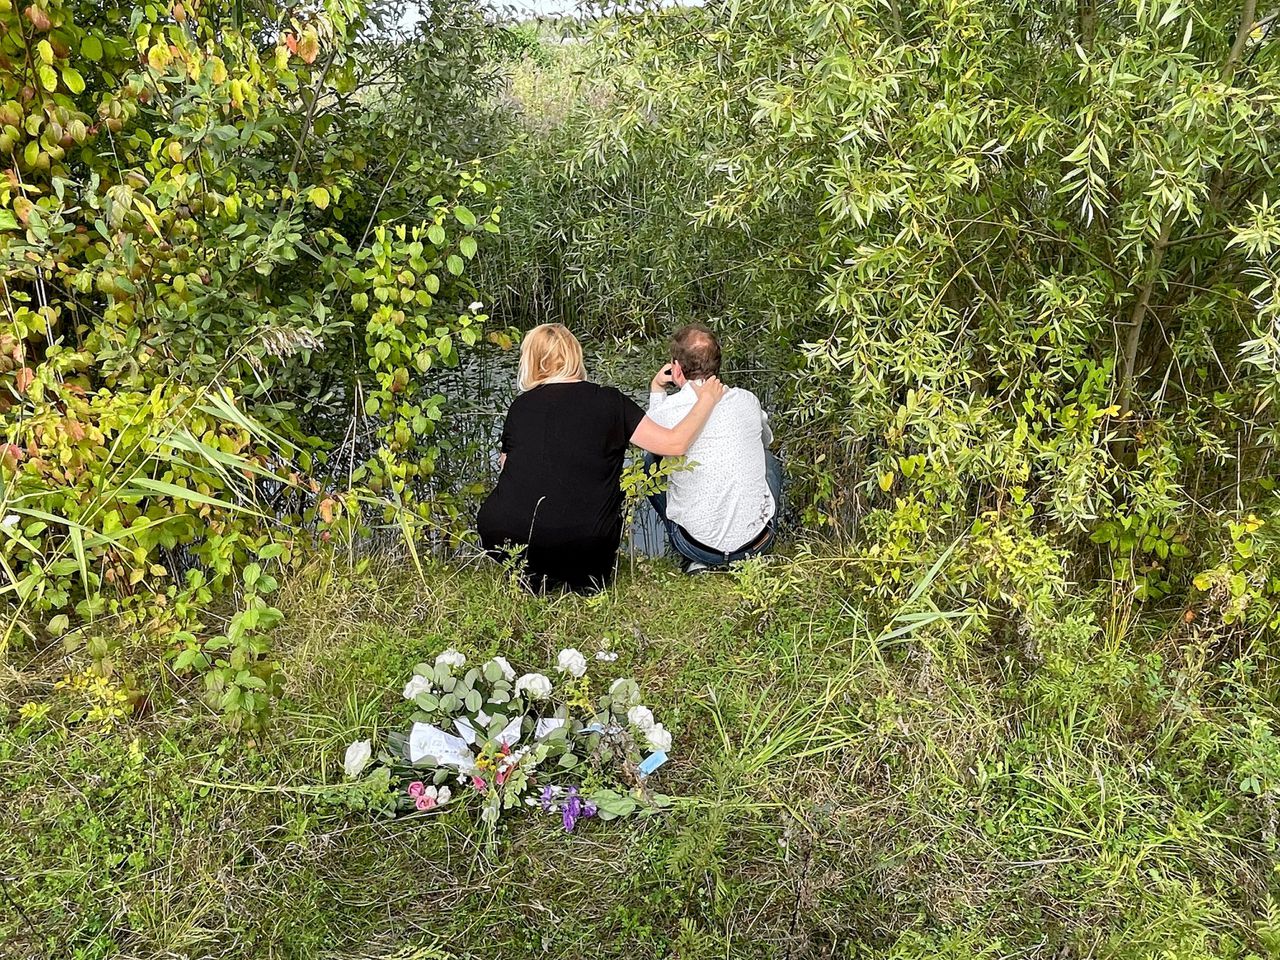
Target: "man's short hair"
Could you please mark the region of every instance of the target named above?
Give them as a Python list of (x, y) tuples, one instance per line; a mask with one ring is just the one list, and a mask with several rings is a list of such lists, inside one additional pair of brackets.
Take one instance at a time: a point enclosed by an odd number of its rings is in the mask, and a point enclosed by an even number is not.
[(718, 339), (710, 327), (701, 323), (691, 323), (682, 328), (673, 336), (671, 344), (671, 358), (680, 364), (684, 375), (688, 379), (697, 379), (718, 375), (721, 363), (721, 347)]

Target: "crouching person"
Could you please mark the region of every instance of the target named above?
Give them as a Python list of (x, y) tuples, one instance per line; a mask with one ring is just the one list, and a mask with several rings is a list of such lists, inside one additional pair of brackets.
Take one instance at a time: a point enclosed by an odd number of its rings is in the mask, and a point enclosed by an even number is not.
[[(685, 455), (690, 466), (670, 474), (667, 491), (649, 497), (664, 525), (672, 548), (684, 559), (686, 573), (727, 565), (768, 551), (774, 542), (781, 502), (782, 468), (768, 448), (774, 437), (757, 397), (747, 389), (729, 387)], [(692, 410), (698, 398), (694, 386), (719, 374), (721, 355), (720, 343), (711, 329), (701, 324), (691, 324), (678, 331), (671, 342), (671, 362), (658, 371), (652, 381), (647, 415), (656, 423), (669, 428), (679, 424)], [(649, 454), (645, 462), (651, 466), (660, 460)]]

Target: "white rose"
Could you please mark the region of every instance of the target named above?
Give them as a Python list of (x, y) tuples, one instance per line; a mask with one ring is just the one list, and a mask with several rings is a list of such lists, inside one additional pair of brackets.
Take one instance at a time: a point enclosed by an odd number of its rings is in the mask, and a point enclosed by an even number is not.
[(550, 697), (552, 690), (552, 681), (544, 675), (535, 673), (523, 675), (515, 682), (514, 692), (518, 695), (525, 691), (532, 700), (545, 700)]
[(438, 788), (437, 801), (439, 805), (443, 805), (449, 802), (452, 794), (450, 788), (446, 786), (442, 786)]
[(433, 688), (431, 680), (425, 677), (418, 675), (413, 675), (406, 684), (402, 692), (403, 698), (407, 700), (412, 700), (421, 694), (431, 692)]
[(646, 731), (646, 738), (649, 745), (653, 750), (665, 753), (671, 749), (672, 739), (671, 735), (661, 723), (657, 723)]
[(490, 661), (499, 667), (505, 680), (511, 681), (516, 678), (516, 673), (505, 657), (496, 656)]
[(372, 756), (371, 739), (352, 742), (348, 747), (345, 754), (343, 764), (344, 771), (347, 777), (352, 778), (358, 777), (370, 763)]
[(587, 667), (587, 661), (583, 654), (574, 648), (570, 648), (560, 651), (557, 660), (557, 669), (562, 673), (568, 674), (575, 678), (580, 678), (585, 674)]
[(437, 656), (435, 662), (436, 666), (444, 665), (451, 669), (458, 669), (465, 665), (466, 657), (453, 648), (449, 648)]
[(637, 705), (628, 710), (627, 715), (628, 721), (635, 727), (641, 731), (646, 733), (654, 727), (655, 721), (654, 715), (650, 709), (642, 705)]

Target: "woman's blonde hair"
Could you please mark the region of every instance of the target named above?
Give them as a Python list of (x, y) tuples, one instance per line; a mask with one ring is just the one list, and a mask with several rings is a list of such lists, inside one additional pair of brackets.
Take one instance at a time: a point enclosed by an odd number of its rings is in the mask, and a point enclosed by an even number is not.
[(586, 375), (581, 344), (563, 324), (551, 323), (537, 326), (530, 330), (522, 340), (516, 387), (522, 392), (527, 391), (546, 383), (557, 383), (584, 380)]

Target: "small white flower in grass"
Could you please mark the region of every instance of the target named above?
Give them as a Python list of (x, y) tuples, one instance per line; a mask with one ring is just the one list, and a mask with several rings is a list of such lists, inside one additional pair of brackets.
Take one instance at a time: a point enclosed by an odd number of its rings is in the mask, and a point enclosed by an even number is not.
[(17, 526), (20, 522), (20, 517), (15, 514), (10, 514), (4, 517), (3, 521), (0, 521), (0, 526), (7, 527)]
[(646, 733), (654, 727), (655, 721), (654, 715), (650, 709), (642, 705), (637, 705), (628, 710), (627, 715), (628, 721), (639, 730)]
[(552, 690), (552, 681), (544, 675), (535, 673), (523, 675), (516, 681), (514, 689), (516, 694), (527, 693), (530, 699), (537, 701), (545, 700), (550, 697)]
[(660, 722), (652, 726), (645, 731), (646, 738), (649, 745), (654, 751), (666, 752), (670, 750), (672, 745), (672, 738), (670, 733)]
[(437, 655), (435, 662), (436, 666), (444, 665), (452, 669), (458, 669), (465, 665), (466, 661), (465, 656), (452, 647)]
[(352, 742), (346, 750), (343, 763), (344, 772), (348, 778), (356, 778), (361, 774), (371, 761), (372, 757), (371, 739)]
[(587, 661), (583, 654), (574, 648), (570, 648), (560, 651), (557, 660), (557, 670), (576, 678), (580, 678), (585, 674), (587, 667)]
[(473, 313), (483, 309), (484, 305), (481, 301), (473, 301), (469, 306), (469, 310)]
[(407, 700), (412, 700), (421, 694), (431, 692), (433, 688), (431, 680), (423, 676), (413, 675), (406, 684), (402, 692), (403, 698)]
[(611, 651), (600, 651), (596, 653), (596, 660), (604, 662), (610, 662), (615, 661), (618, 657), (617, 652)]
[(510, 681), (515, 680), (516, 674), (507, 659), (501, 656), (494, 656), (491, 662), (497, 665), (501, 671), (505, 680)]

